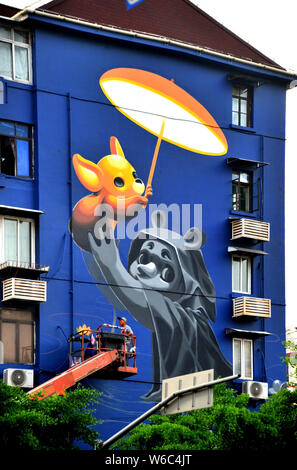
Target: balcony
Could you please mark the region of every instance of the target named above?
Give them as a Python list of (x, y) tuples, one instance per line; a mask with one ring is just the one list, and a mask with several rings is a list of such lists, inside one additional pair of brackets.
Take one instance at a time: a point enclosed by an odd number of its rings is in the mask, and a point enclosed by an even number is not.
[(249, 297), (238, 297), (233, 299), (233, 318), (244, 317), (256, 317), (271, 318), (271, 301), (272, 300), (268, 299)]
[(49, 270), (49, 266), (45, 266), (30, 262), (24, 262), (7, 260), (1, 263), (0, 264), (0, 272), (6, 272), (14, 270), (19, 270), (35, 272), (38, 274), (43, 274), (48, 272)]
[(3, 296), (2, 301), (15, 300), (20, 300), (40, 302), (46, 302), (47, 298), (47, 285), (46, 281), (25, 279), (15, 278), (11, 278), (3, 281)]
[(234, 240), (242, 238), (247, 238), (256, 240), (264, 242), (270, 240), (270, 225), (269, 223), (256, 220), (241, 218), (243, 219), (234, 219), (231, 221), (232, 229), (232, 236), (231, 240)]

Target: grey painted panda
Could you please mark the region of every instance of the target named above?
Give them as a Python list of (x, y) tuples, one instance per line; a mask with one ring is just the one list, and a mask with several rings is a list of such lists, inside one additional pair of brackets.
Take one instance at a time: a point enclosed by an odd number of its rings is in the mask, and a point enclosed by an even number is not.
[(209, 369), (214, 369), (214, 377), (232, 375), (232, 367), (222, 354), (209, 321), (216, 322), (216, 303), (214, 286), (208, 272), (200, 249), (204, 241), (204, 234), (198, 229), (194, 228), (189, 230), (184, 237), (175, 232), (167, 230), (167, 215), (157, 210), (152, 216), (152, 228), (141, 230), (131, 244), (128, 259), (128, 270), (123, 266), (115, 240), (111, 237), (95, 241), (93, 235), (89, 233), (89, 238), (92, 254), (87, 259), (92, 276), (99, 282), (104, 278), (109, 287), (97, 285), (110, 301), (118, 308), (129, 311), (135, 320), (151, 331), (152, 345), (153, 378), (154, 386), (142, 399), (150, 401), (159, 401), (161, 397), (161, 383), (163, 379)]

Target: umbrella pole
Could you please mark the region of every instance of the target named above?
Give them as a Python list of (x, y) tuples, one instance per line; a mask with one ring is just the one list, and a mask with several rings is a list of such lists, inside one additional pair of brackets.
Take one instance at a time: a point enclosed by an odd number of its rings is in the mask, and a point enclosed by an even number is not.
[(150, 185), (151, 185), (154, 173), (157, 160), (159, 152), (160, 145), (163, 137), (166, 119), (164, 119), (162, 123), (161, 129), (158, 138), (154, 153), (152, 161), (149, 175), (147, 183), (147, 188), (149, 184)]

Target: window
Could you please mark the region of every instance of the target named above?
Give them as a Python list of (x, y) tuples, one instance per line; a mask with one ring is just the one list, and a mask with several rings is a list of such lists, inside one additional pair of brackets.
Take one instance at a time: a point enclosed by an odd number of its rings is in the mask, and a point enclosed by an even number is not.
[(233, 170), (232, 173), (232, 209), (237, 211), (252, 212), (252, 174), (247, 172)]
[(32, 177), (33, 172), (32, 165), (32, 127), (27, 125), (13, 122), (0, 120), (0, 172), (7, 175), (23, 177)]
[(31, 219), (8, 217), (10, 216), (5, 216), (1, 218), (2, 232), (2, 251), (4, 259), (1, 262), (7, 261), (10, 265), (17, 266), (29, 267), (35, 264), (35, 232), (34, 221)]
[(34, 323), (33, 312), (24, 310), (8, 309), (1, 309), (0, 314), (0, 335), (3, 346), (4, 363), (11, 363), (34, 364)]
[(251, 261), (250, 257), (246, 256), (242, 256), (234, 255), (232, 258), (232, 292), (238, 292), (247, 294), (251, 294)]
[(252, 95), (251, 88), (244, 86), (232, 86), (232, 124), (247, 127), (251, 127), (251, 113)]
[(233, 371), (234, 375), (237, 374), (241, 374), (241, 379), (253, 379), (253, 341), (249, 339), (233, 338)]
[(0, 75), (6, 78), (25, 83), (29, 83), (32, 81), (31, 74), (31, 40), (29, 32), (16, 28), (12, 28), (9, 26), (0, 25)]

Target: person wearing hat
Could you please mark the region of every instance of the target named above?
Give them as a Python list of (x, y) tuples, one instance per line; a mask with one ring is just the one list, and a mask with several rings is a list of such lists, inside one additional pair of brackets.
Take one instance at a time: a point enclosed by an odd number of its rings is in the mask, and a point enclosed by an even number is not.
[(133, 336), (133, 332), (130, 326), (128, 325), (127, 324), (127, 319), (124, 317), (118, 317), (119, 322), (121, 327), (121, 334), (124, 334), (125, 336), (125, 348), (126, 352), (130, 352), (131, 346), (131, 340), (129, 337)]

